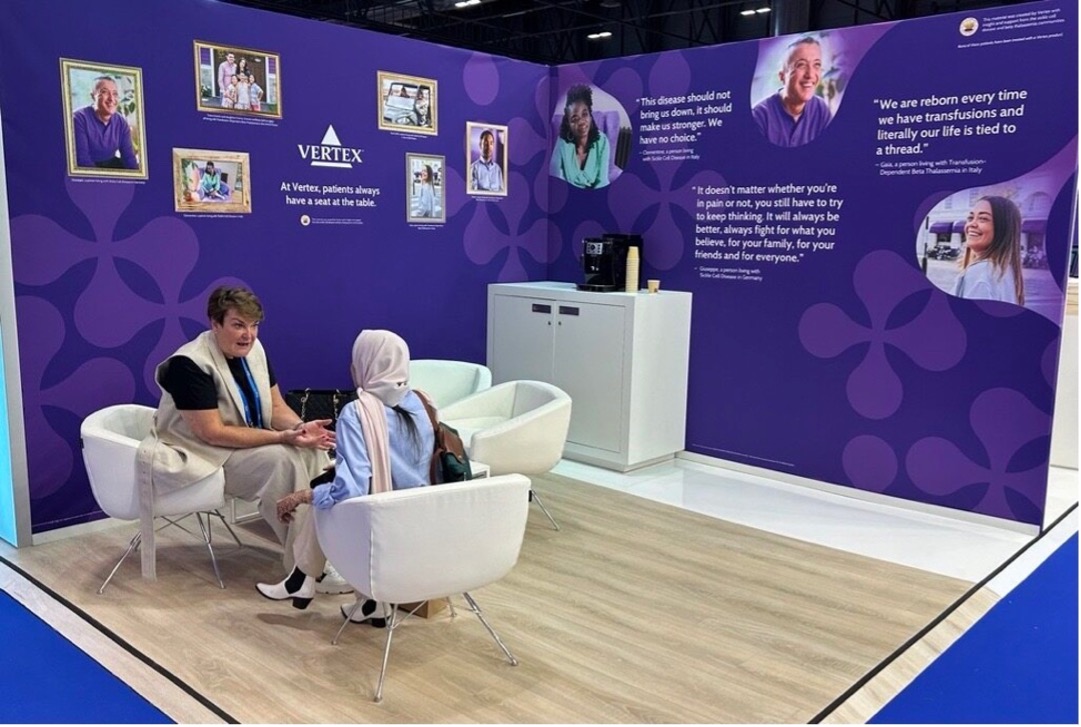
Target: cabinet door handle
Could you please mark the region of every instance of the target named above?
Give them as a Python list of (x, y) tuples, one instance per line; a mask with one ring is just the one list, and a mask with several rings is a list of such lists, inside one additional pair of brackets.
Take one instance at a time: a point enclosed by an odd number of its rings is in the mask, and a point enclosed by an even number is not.
[(551, 312), (551, 305), (543, 304), (538, 304), (534, 303), (536, 304), (532, 304), (532, 312), (550, 314)]
[(579, 308), (570, 306), (559, 306), (558, 310), (559, 314), (564, 315), (579, 316)]

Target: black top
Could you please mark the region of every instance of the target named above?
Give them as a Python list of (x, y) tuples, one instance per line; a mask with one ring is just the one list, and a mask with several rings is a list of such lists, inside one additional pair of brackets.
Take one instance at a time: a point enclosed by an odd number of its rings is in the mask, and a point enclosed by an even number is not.
[[(161, 376), (160, 385), (173, 397), (178, 410), (208, 410), (217, 408), (218, 394), (213, 376), (200, 369), (193, 360), (185, 356), (174, 356), (168, 360)], [(255, 410), (255, 397), (243, 368), (240, 358), (226, 358), (230, 371), (248, 405), (249, 410)], [(267, 367), (271, 388), (277, 383), (268, 359)]]

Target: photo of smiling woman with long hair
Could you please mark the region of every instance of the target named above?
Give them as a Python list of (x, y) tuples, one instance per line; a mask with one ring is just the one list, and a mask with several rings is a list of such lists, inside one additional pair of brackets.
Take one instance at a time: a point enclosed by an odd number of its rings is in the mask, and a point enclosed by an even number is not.
[(973, 205), (964, 225), (964, 252), (961, 259), (961, 270), (956, 279), (952, 293), (961, 298), (993, 300), (1024, 305), (1024, 283), (1021, 264), (1021, 214), (1016, 204), (1005, 197), (991, 195), (982, 197)]

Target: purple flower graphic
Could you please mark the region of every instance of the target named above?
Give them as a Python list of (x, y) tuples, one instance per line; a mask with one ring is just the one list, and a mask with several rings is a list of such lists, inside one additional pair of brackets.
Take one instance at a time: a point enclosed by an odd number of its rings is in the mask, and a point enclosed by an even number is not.
[(986, 465), (973, 461), (952, 442), (939, 437), (930, 437), (919, 440), (909, 450), (904, 464), (914, 485), (927, 494), (944, 497), (970, 486), (982, 487), (982, 495), (974, 511), (1005, 517), (1012, 514), (1028, 521), (1036, 521), (1046, 486), (1046, 457), (1041, 457), (1032, 467), (1023, 469), (1012, 461), (1025, 446), (1049, 435), (1050, 417), (1035, 406), (1021, 393), (1007, 388), (993, 388), (978, 395), (970, 407), (969, 422), (986, 455)]
[[(199, 253), (198, 239), (189, 225), (171, 216), (154, 219), (126, 239), (115, 238), (116, 225), (135, 195), (133, 185), (90, 185), (67, 180), (66, 187), (70, 198), (84, 215), (94, 233), (91, 241), (78, 237), (50, 218), (37, 215), (23, 215), (12, 220), (13, 256), (17, 282), (32, 285), (51, 284), (80, 262), (93, 258), (97, 264), (92, 279), (78, 297), (73, 311), (76, 330), (88, 342), (103, 349), (121, 346), (151, 322), (165, 320), (163, 333), (147, 360), (143, 374), (148, 387), (154, 390), (153, 367), (185, 339), (179, 324), (180, 317), (201, 320), (205, 317), (204, 301), (210, 289), (223, 281), (218, 281), (187, 301), (180, 301), (181, 286), (194, 267)], [(158, 300), (150, 300), (133, 290), (128, 281), (134, 276), (157, 288)], [(25, 345), (32, 348), (36, 343), (28, 340)]]
[[(693, 219), (697, 197), (696, 187), (724, 186), (724, 178), (714, 170), (701, 171), (676, 187), (676, 176), (685, 162), (679, 161), (656, 162), (649, 165), (657, 180), (650, 175), (621, 175), (619, 179), (619, 194), (608, 194), (609, 209), (620, 229), (640, 233), (650, 241), (643, 252), (647, 263), (660, 270), (671, 270), (684, 256), (686, 220), (677, 222), (675, 210), (684, 210), (688, 219)], [(622, 98), (664, 95), (678, 96), (689, 92), (691, 83), (691, 68), (682, 54), (672, 53), (659, 57), (648, 72), (648, 83), (644, 90), (641, 77), (629, 69), (621, 69), (613, 74), (605, 85), (609, 91)]]
[[(537, 262), (546, 264), (552, 260), (550, 239), (554, 231), (550, 222), (544, 217), (535, 220), (530, 224), (525, 223), (525, 215), (530, 201), (527, 195), (510, 195), (497, 202), (477, 202), (471, 220), (467, 223), (464, 247), (467, 257), (477, 265), (488, 264), (502, 249), (510, 249), (507, 259), (497, 277), (498, 282), (510, 282), (526, 280), (528, 276), (521, 259), (521, 255), (527, 255)], [(508, 183), (522, 189), (528, 188), (528, 182), (521, 174), (510, 172)]]
[[(889, 251), (876, 251), (865, 256), (857, 265), (853, 274), (853, 287), (867, 314), (871, 325), (864, 326), (835, 304), (821, 303), (810, 306), (801, 317), (798, 330), (801, 343), (808, 352), (819, 358), (835, 358), (854, 345), (870, 343), (862, 362), (850, 373), (846, 388), (848, 401), (856, 412), (869, 419), (883, 419), (896, 413), (904, 396), (903, 384), (886, 357), (886, 347), (890, 346), (906, 355), (918, 366), (929, 371), (944, 371), (959, 363), (967, 347), (966, 332), (951, 311), (944, 295), (898, 255)], [(891, 328), (887, 327), (891, 315), (904, 300), (916, 293), (931, 290), (926, 304), (920, 313), (906, 323)]]
[[(59, 350), (65, 337), (65, 326), (59, 311), (45, 299), (22, 295), (18, 299), (20, 329), (34, 331), (34, 345), (21, 346), (22, 374), (24, 382), (23, 408), (26, 431), (34, 446), (28, 448), (28, 472), (32, 484), (31, 499), (41, 499), (53, 494), (67, 482), (72, 472), (74, 459), (71, 445), (50, 427), (45, 412), (50, 408), (72, 411), (81, 419), (98, 407), (100, 401), (115, 403), (131, 401), (135, 390), (134, 380), (129, 369), (118, 360), (107, 358), (93, 358), (83, 363), (67, 378), (55, 386), (41, 388), (41, 376), (47, 364)], [(94, 392), (95, 403), (88, 402), (87, 392)]]
[(898, 462), (897, 457), (890, 445), (879, 437), (868, 435), (860, 435), (849, 441), (842, 454), (842, 464), (845, 472), (852, 484), (861, 490), (883, 492), (893, 483), (898, 471)]

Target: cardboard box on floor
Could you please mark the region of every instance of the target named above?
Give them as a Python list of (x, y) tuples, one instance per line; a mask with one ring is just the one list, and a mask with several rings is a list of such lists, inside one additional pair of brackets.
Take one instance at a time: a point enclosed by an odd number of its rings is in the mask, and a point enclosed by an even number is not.
[[(415, 613), (415, 615), (424, 618), (430, 618), (448, 608), (450, 603), (447, 598), (437, 599), (424, 602)], [(415, 602), (410, 604), (399, 604), (399, 610), (409, 613), (418, 605)]]

